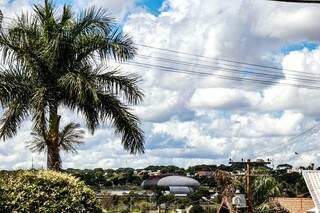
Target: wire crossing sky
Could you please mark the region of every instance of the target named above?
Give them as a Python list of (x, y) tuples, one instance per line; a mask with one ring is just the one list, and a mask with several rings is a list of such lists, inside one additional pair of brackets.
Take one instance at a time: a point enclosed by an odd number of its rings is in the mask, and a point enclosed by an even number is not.
[[(134, 72), (142, 77), (139, 86), (143, 89), (145, 96), (144, 100), (139, 106), (132, 108), (132, 112), (141, 118), (146, 138), (146, 153), (142, 155), (130, 155), (121, 149), (118, 136), (113, 134), (108, 125), (101, 126), (94, 136), (86, 132), (85, 139), (86, 143), (78, 147), (79, 155), (63, 156), (64, 167), (87, 168), (145, 167), (149, 165), (175, 165), (183, 167), (198, 164), (217, 164), (226, 163), (229, 158), (236, 160), (243, 158), (271, 158), (275, 164), (288, 163), (298, 166), (308, 166), (309, 162), (320, 164), (319, 142), (317, 143), (320, 115), (320, 71), (320, 22), (314, 21), (320, 19), (319, 6), (315, 4), (290, 3), (270, 1), (236, 0), (231, 1), (211, 0), (110, 0), (106, 1), (96, 0), (55, 0), (56, 5), (67, 3), (72, 6), (75, 14), (92, 5), (108, 9), (115, 16), (124, 33), (128, 33), (137, 44), (138, 52), (134, 60), (119, 64), (110, 61), (105, 72), (119, 68), (123, 73)], [(45, 157), (30, 153), (25, 147), (24, 141), (30, 140), (31, 122), (25, 122), (17, 137), (5, 143), (0, 143), (0, 169), (30, 168), (33, 156), (36, 167), (42, 167)], [(3, 21), (6, 25), (23, 10), (31, 12), (33, 3), (42, 1), (6, 0), (0, 3), (1, 9), (6, 17)], [(78, 122), (84, 127), (83, 119), (62, 107), (63, 116), (62, 125), (71, 121)], [(306, 131), (308, 136), (295, 137)]]

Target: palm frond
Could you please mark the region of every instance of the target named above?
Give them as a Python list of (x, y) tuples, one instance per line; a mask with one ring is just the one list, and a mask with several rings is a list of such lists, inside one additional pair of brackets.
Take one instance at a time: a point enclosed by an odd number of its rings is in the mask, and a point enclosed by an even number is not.
[(48, 40), (51, 40), (54, 36), (54, 35), (57, 31), (57, 22), (55, 18), (55, 7), (52, 0), (45, 0), (45, 2), (44, 6), (40, 5), (35, 5), (34, 7), (34, 11), (37, 16), (37, 18), (40, 22), (43, 29), (44, 35)]
[[(47, 149), (47, 144), (46, 140), (43, 136), (43, 129), (40, 127), (36, 127), (38, 126), (34, 127), (32, 132), (31, 133), (32, 139), (31, 141), (27, 141), (27, 143), (26, 147), (30, 149), (32, 152), (36, 152), (40, 153), (46, 151)], [(47, 134), (47, 132), (44, 133)]]
[(129, 112), (129, 109), (124, 105), (114, 96), (109, 94), (103, 93), (99, 93), (99, 98), (101, 102), (99, 108), (100, 106), (100, 115), (102, 120), (107, 121), (111, 121), (113, 126), (115, 127), (115, 133), (122, 135), (122, 144), (125, 150), (129, 150), (131, 154), (139, 153), (144, 153), (144, 135), (143, 130), (139, 128), (140, 121), (136, 116)]
[(94, 7), (92, 7), (88, 9), (81, 13), (72, 30), (73, 39), (80, 35), (91, 34), (99, 33), (106, 34), (110, 32), (114, 25), (114, 20), (113, 18), (109, 16), (109, 12), (107, 10), (100, 8), (98, 9)]
[[(66, 125), (63, 129), (59, 130), (59, 135), (58, 146), (59, 150), (61, 150), (67, 152), (77, 153), (76, 148), (76, 146), (82, 144), (85, 132), (81, 129), (80, 128), (80, 124), (75, 123), (71, 122)], [(32, 140), (27, 142), (27, 147), (33, 152), (43, 152), (47, 150), (49, 145), (45, 139), (44, 139), (42, 131), (44, 131), (40, 128), (36, 127), (37, 128), (34, 128), (31, 134), (33, 139)]]
[(129, 104), (137, 104), (141, 102), (143, 98), (143, 94), (141, 90), (139, 88), (137, 84), (139, 83), (141, 79), (140, 76), (133, 74), (121, 74), (119, 70), (115, 70), (99, 74), (99, 72), (97, 72), (97, 77), (98, 81), (101, 85), (102, 89), (106, 89), (107, 91), (112, 93), (118, 95), (124, 96), (124, 100), (128, 101)]
[(137, 49), (133, 44), (132, 38), (127, 34), (121, 34), (123, 33), (119, 30), (114, 30), (113, 32), (108, 35), (108, 44), (104, 50), (103, 48), (104, 53), (106, 56), (110, 55), (117, 61), (121, 61), (119, 62), (126, 61), (132, 59), (133, 59), (136, 54)]
[(59, 145), (63, 151), (75, 153), (77, 153), (76, 148), (75, 150), (75, 145), (78, 145), (83, 143), (82, 138), (83, 140), (85, 132), (84, 131), (80, 129), (80, 124), (72, 123), (72, 122), (68, 124), (60, 131), (59, 136)]
[(61, 88), (71, 97), (76, 97), (78, 103), (85, 104), (85, 102), (96, 103), (97, 103), (98, 100), (96, 88), (96, 83), (94, 77), (90, 72), (84, 70), (77, 73), (72, 73), (70, 72), (63, 76), (58, 80), (58, 82)]
[(73, 16), (71, 7), (67, 5), (64, 5), (62, 14), (59, 21), (59, 29), (61, 30), (68, 25), (68, 23), (72, 22), (72, 16)]
[(29, 113), (28, 110), (28, 106), (24, 103), (22, 103), (17, 100), (12, 102), (4, 113), (3, 116), (0, 121), (0, 138), (4, 140), (5, 140), (14, 136), (17, 132), (17, 130), (20, 126), (23, 120), (27, 117)]
[(39, 133), (42, 137), (45, 142), (47, 139), (47, 124), (48, 120), (46, 116), (48, 110), (47, 101), (47, 96), (46, 98), (47, 93), (47, 89), (45, 88), (36, 88), (31, 100), (32, 107), (33, 111), (33, 119), (32, 117), (33, 123), (33, 128), (35, 132)]
[(25, 101), (30, 97), (31, 93), (31, 88), (32, 80), (28, 74), (24, 72), (23, 67), (11, 65), (6, 69), (2, 70), (0, 70), (0, 104), (4, 107), (5, 107), (9, 104), (15, 100), (23, 100)]

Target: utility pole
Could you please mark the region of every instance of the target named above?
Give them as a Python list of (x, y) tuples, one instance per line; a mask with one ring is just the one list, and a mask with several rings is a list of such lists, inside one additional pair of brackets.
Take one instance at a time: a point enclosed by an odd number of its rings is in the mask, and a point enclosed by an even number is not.
[(248, 209), (248, 213), (253, 213), (253, 196), (252, 189), (251, 174), (252, 176), (251, 171), (251, 163), (249, 158), (245, 165), (246, 167), (246, 187), (247, 195), (248, 203), (247, 201)]
[(252, 182), (252, 177), (256, 175), (251, 174), (253, 173), (252, 172), (253, 167), (262, 166), (264, 166), (270, 164), (269, 158), (268, 161), (259, 160), (255, 161), (252, 161), (249, 159), (246, 161), (235, 162), (230, 159), (230, 161), (229, 163), (234, 166), (235, 165), (240, 166), (245, 168), (245, 177), (246, 187), (247, 199), (248, 213), (253, 213), (253, 201)]

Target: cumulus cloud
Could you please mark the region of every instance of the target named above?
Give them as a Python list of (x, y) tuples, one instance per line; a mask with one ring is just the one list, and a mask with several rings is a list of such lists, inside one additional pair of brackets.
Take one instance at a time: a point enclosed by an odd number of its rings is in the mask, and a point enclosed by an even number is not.
[(207, 88), (203, 89), (196, 89), (190, 101), (190, 106), (194, 108), (220, 109), (223, 110), (240, 110), (243, 108), (249, 109), (255, 107), (260, 101), (261, 97), (258, 93), (249, 91), (245, 91), (237, 89), (223, 88)]
[[(317, 90), (275, 85), (251, 85), (246, 82), (231, 81), (211, 76), (194, 76), (177, 73), (171, 73), (161, 70), (130, 66), (122, 66), (123, 71), (139, 73), (143, 79), (141, 86), (145, 94), (145, 101), (132, 110), (142, 119), (146, 135), (146, 153), (142, 155), (130, 155), (122, 150), (119, 137), (113, 134), (109, 126), (103, 126), (93, 135), (86, 135), (86, 144), (79, 148), (79, 155), (63, 155), (64, 167), (90, 168), (95, 167), (118, 167), (123, 166), (142, 167), (152, 164), (174, 164), (180, 166), (205, 163), (225, 163), (228, 158), (271, 158), (277, 163), (287, 162), (300, 165), (318, 161), (318, 146), (314, 135), (297, 141), (291, 141), (293, 136), (315, 125), (319, 121), (320, 97)], [(284, 56), (280, 49), (293, 42), (308, 41), (319, 42), (319, 23), (312, 20), (319, 20), (319, 14), (315, 7), (264, 1), (242, 0), (227, 1), (213, 0), (166, 0), (159, 15), (152, 14), (138, 7), (133, 0), (93, 1), (76, 0), (76, 8), (81, 9), (94, 5), (110, 9), (119, 19), (123, 25), (123, 31), (130, 34), (137, 43), (211, 57), (231, 59), (242, 61), (251, 61), (255, 63), (281, 65), (284, 70), (272, 70), (283, 78), (276, 80), (281, 83), (307, 84), (288, 70), (303, 70), (304, 76), (309, 74), (319, 75), (320, 65), (320, 49), (294, 51)], [(242, 77), (242, 74), (226, 71), (222, 69), (212, 69), (208, 66), (227, 66), (214, 60), (203, 61), (199, 58), (173, 53), (165, 53), (155, 49), (139, 46), (139, 54), (136, 60), (145, 63), (174, 67), (184, 70), (203, 71), (215, 74)], [(12, 139), (15, 143), (0, 144), (0, 156), (1, 168), (28, 167), (32, 155), (24, 147), (22, 139), (28, 137), (29, 123), (16, 138)], [(4, 1), (0, 2), (2, 9), (8, 13), (13, 14), (23, 8), (29, 8), (29, 2), (16, 0), (11, 3)], [(64, 115), (64, 123), (73, 120), (84, 123), (81, 117), (61, 108)], [(156, 60), (153, 57), (161, 57), (172, 60), (182, 60), (190, 64), (186, 65)], [(141, 55), (149, 56), (142, 60)], [(199, 63), (207, 66), (200, 68)], [(298, 156), (293, 153), (300, 152)]]
[(95, 7), (99, 7), (104, 8), (110, 11), (110, 14), (114, 17), (116, 17), (118, 22), (124, 21), (123, 20), (130, 10), (133, 10), (135, 7), (135, 1), (133, 0), (109, 0), (105, 1), (97, 0), (93, 0), (89, 1), (85, 0), (75, 0), (75, 6), (82, 10), (93, 6)]

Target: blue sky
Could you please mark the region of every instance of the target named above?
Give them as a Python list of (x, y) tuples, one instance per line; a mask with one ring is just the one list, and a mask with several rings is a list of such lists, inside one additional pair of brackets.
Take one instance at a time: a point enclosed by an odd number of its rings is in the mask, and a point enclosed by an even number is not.
[[(156, 15), (160, 14), (159, 13), (159, 10), (161, 7), (164, 0), (135, 0), (137, 5), (147, 9), (148, 10), (152, 13)], [(74, 0), (56, 0), (57, 3), (61, 4), (65, 4), (65, 3), (69, 4), (73, 4), (74, 2)]]
[(300, 42), (294, 42), (287, 44), (283, 47), (282, 46), (280, 50), (282, 54), (287, 54), (293, 51), (296, 51), (305, 49), (305, 48), (309, 50), (313, 50), (317, 48), (318, 48), (319, 44), (315, 42), (309, 41), (304, 41)]

